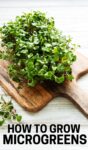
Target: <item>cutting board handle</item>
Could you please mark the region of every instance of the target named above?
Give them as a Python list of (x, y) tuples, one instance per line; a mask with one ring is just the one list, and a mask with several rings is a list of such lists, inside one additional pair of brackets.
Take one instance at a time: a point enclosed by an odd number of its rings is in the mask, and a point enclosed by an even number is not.
[(62, 86), (64, 87), (59, 87), (59, 89), (57, 89), (61, 92), (60, 93), (66, 97), (70, 98), (71, 99), (73, 103), (77, 104), (83, 113), (88, 117), (88, 93), (81, 89), (77, 84), (75, 80), (71, 82), (67, 82)]

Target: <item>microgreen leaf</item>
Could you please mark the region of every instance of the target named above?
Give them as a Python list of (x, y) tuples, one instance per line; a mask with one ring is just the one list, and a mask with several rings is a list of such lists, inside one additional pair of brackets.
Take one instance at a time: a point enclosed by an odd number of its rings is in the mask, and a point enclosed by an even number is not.
[(2, 41), (2, 46), (6, 46), (6, 50), (2, 52), (0, 52), (0, 58), (5, 59), (10, 61), (11, 63), (8, 68), (9, 75), (13, 78), (12, 79), (18, 82), (27, 81), (28, 86), (30, 86), (34, 87), (39, 81), (44, 80), (50, 80), (54, 81), (59, 84), (63, 83), (66, 80), (72, 80), (73, 78), (71, 70), (71, 66), (72, 64), (76, 59), (74, 52), (77, 46), (75, 46), (77, 45), (72, 43), (72, 39), (68, 36), (63, 35), (63, 33), (55, 27), (54, 19), (52, 17), (48, 18), (45, 13), (38, 11), (34, 11), (29, 13), (25, 13), (21, 16), (17, 16), (15, 20), (16, 21), (11, 21), (6, 24), (0, 28), (1, 37)]
[(16, 120), (18, 122), (20, 122), (22, 120), (22, 116), (17, 114), (15, 109), (14, 108), (13, 103), (12, 105), (12, 101), (8, 100), (6, 100), (7, 95), (6, 97), (6, 95), (1, 95), (0, 98), (0, 126), (2, 126), (5, 122), (7, 120), (13, 120), (11, 121)]

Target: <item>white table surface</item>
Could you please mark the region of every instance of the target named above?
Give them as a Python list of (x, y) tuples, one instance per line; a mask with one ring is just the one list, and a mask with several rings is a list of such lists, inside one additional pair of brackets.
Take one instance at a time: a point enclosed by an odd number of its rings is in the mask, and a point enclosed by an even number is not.
[[(81, 48), (78, 50), (85, 55), (88, 56), (88, 0), (44, 0), (13, 0), (15, 1), (9, 0), (0, 0), (0, 26), (4, 23), (12, 19), (17, 15), (23, 14), (21, 13), (24, 12), (28, 12), (32, 10), (41, 10), (48, 13), (49, 16), (53, 16), (55, 18), (56, 26), (61, 30), (67, 35), (70, 34), (72, 38), (73, 36), (73, 41), (81, 45)], [(43, 123), (47, 124), (47, 126), (53, 123), (58, 124), (66, 124), (66, 123), (70, 124), (74, 124), (76, 123), (81, 125), (82, 134), (83, 133), (87, 133), (88, 135), (88, 120), (73, 104), (70, 100), (62, 97), (58, 97), (54, 99), (45, 107), (45, 108), (40, 111), (36, 113), (33, 113), (27, 112), (23, 109), (13, 100), (14, 105), (16, 108), (18, 113), (22, 115), (23, 117), (22, 123), (26, 124), (27, 122), (28, 124), (33, 123), (31, 124), (37, 123), (41, 124)], [(39, 149), (54, 149), (58, 150), (67, 149), (67, 150), (71, 149), (75, 150), (75, 149), (79, 150), (84, 149), (88, 149), (88, 144), (83, 146), (81, 145), (62, 145), (61, 147), (57, 145), (49, 146), (28, 146), (29, 145), (23, 146), (16, 145), (11, 146), (7, 146), (2, 144), (2, 137), (3, 133), (7, 132), (7, 123), (2, 127), (0, 127), (0, 150), (5, 150), (16, 149), (18, 150), (23, 148), (24, 149), (33, 150), (34, 148)], [(84, 75), (86, 76), (80, 77), (82, 78), (78, 80), (79, 87), (80, 86), (83, 90), (88, 91), (88, 74)], [(0, 95), (3, 91), (1, 87), (0, 86)]]

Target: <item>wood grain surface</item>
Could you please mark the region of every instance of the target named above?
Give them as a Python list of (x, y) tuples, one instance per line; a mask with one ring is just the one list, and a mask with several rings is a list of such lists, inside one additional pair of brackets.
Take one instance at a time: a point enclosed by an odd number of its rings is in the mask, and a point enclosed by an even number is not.
[(34, 112), (41, 110), (44, 106), (45, 106), (55, 97), (60, 95), (71, 99), (84, 113), (88, 118), (88, 95), (85, 91), (81, 90), (81, 88), (77, 85), (76, 80), (83, 74), (88, 72), (88, 58), (87, 58), (81, 54), (77, 52), (76, 57), (77, 55), (77, 60), (74, 64), (72, 68), (72, 71), (74, 76), (74, 80), (72, 81), (67, 81), (63, 84), (60, 85), (52, 82), (51, 81), (47, 81), (42, 84), (38, 84), (34, 87), (28, 87), (27, 84), (23, 83), (19, 89), (19, 83), (12, 81), (8, 74), (7, 69), (9, 63), (5, 61), (1, 60), (0, 61), (0, 83), (2, 87), (6, 90), (8, 94), (14, 98), (22, 107), (29, 111)]

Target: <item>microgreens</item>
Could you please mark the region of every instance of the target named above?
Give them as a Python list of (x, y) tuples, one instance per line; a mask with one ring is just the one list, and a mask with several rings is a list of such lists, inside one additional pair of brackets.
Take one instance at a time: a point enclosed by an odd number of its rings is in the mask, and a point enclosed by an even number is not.
[(7, 96), (5, 95), (1, 95), (0, 98), (0, 126), (2, 126), (5, 122), (7, 120), (12, 120), (10, 121), (16, 120), (14, 121), (20, 122), (22, 118), (23, 117), (17, 114), (15, 109), (14, 108), (13, 104), (11, 100), (6, 100)]
[(46, 14), (39, 11), (34, 11), (30, 13), (25, 13), (21, 16), (17, 16), (15, 20), (16, 21), (11, 21), (9, 22), (5, 25), (0, 28), (1, 37), (2, 41), (2, 46), (6, 46), (6, 50), (7, 51), (1, 52), (0, 56), (4, 59), (8, 59), (11, 63), (8, 68), (9, 73), (13, 80), (14, 80), (18, 82), (27, 81), (28, 85), (33, 87), (34, 86), (39, 82), (47, 80), (51, 80), (59, 84), (63, 83), (66, 80), (73, 80), (71, 64), (76, 60), (76, 57), (74, 53), (76, 46), (77, 45), (73, 44), (71, 38), (63, 35), (62, 32), (57, 29), (56, 29), (53, 17), (49, 18), (46, 15)]

